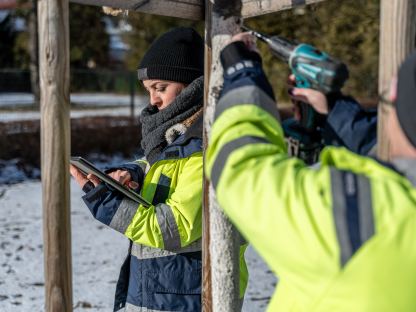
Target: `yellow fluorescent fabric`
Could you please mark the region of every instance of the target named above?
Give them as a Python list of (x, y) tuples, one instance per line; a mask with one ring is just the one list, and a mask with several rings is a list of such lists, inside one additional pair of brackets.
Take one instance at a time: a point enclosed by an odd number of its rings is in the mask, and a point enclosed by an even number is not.
[[(359, 156), (341, 148), (328, 148), (321, 154), (321, 165), (319, 169), (307, 168), (302, 161), (287, 157), (281, 127), (271, 115), (257, 106), (244, 104), (226, 109), (213, 124), (211, 143), (207, 153), (206, 170), (211, 178), (220, 171), (220, 176), (216, 189), (218, 202), (245, 237), (266, 261), (279, 278), (279, 284), (275, 295), (269, 307), (269, 311), (416, 311), (416, 250), (415, 246), (416, 232), (416, 191), (407, 179), (372, 159)], [(375, 234), (359, 248), (344, 267), (340, 262), (340, 250), (334, 221), (330, 167), (365, 175), (370, 181), (374, 216)], [(269, 143), (255, 143), (241, 146), (229, 154), (224, 167), (215, 169), (216, 159), (224, 146), (236, 139), (248, 136), (267, 138)]]
[[(161, 173), (171, 179), (169, 196), (165, 203), (171, 207), (179, 231), (182, 247), (188, 245), (197, 239), (201, 237), (202, 182), (202, 153), (198, 152), (187, 158), (182, 159), (164, 160), (158, 162), (154, 164), (146, 175), (142, 191), (142, 195), (147, 199), (152, 201)], [(135, 242), (149, 246), (163, 249), (164, 245), (162, 235), (155, 212), (155, 206), (147, 208), (140, 206), (131, 223), (127, 229), (125, 235)]]

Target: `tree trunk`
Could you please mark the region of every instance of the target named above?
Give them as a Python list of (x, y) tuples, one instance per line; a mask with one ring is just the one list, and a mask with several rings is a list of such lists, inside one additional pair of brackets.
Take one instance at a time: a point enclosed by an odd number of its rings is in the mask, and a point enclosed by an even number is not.
[(41, 114), (41, 164), (43, 208), (44, 263), (45, 267), (45, 311), (72, 311), (71, 250), (70, 209), (69, 172), (70, 138), (69, 93), (69, 41), (68, 0), (44, 0), (39, 2), (39, 36), (40, 56)]
[[(379, 92), (383, 97), (387, 97), (392, 77), (396, 75), (399, 67), (405, 58), (415, 47), (415, 14), (416, 0), (398, 0), (394, 1), (388, 0), (382, 0), (380, 12), (380, 47), (379, 70)], [(384, 134), (388, 127), (386, 118), (392, 107), (380, 102), (378, 110), (378, 136), (377, 140), (378, 148), (378, 156), (385, 161), (389, 159), (389, 143)]]
[[(203, 279), (204, 283), (203, 298), (204, 311), (238, 311), (242, 305), (239, 296), (239, 236), (236, 230), (218, 206), (213, 188), (205, 182), (204, 215), (204, 241), (203, 248), (204, 260)], [(207, 45), (206, 52), (206, 67), (211, 69), (205, 72), (205, 78), (209, 83), (209, 91), (205, 92), (206, 98), (204, 116), (204, 134), (209, 138), (211, 127), (213, 121), (216, 104), (223, 81), (223, 73), (219, 58), (220, 52), (232, 35), (240, 32), (239, 24), (241, 11), (241, 1), (225, 1), (206, 2), (206, 41)]]

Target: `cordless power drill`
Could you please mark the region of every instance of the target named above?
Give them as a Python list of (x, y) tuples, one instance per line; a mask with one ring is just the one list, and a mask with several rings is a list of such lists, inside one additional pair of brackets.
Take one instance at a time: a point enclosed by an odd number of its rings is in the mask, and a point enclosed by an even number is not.
[[(347, 65), (338, 60), (333, 58), (326, 53), (308, 44), (303, 43), (297, 44), (279, 36), (268, 36), (242, 26), (242, 29), (249, 32), (268, 45), (273, 55), (280, 59), (288, 64), (291, 71), (295, 77), (296, 87), (301, 88), (311, 88), (322, 92), (327, 95), (333, 93), (339, 92), (349, 76)], [(286, 134), (299, 143), (304, 146), (295, 146), (294, 156), (299, 156), (309, 163), (316, 161), (315, 155), (298, 155), (304, 150), (309, 151), (315, 150), (316, 128), (321, 117), (311, 106), (305, 103), (299, 103), (301, 119), (297, 125), (299, 132)], [(309, 138), (304, 138), (304, 133)]]

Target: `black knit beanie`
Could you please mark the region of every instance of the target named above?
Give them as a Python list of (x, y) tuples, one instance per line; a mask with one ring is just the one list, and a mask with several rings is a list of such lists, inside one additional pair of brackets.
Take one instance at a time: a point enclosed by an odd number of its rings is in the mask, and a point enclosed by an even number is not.
[(178, 27), (167, 32), (154, 41), (149, 49), (144, 56), (138, 68), (138, 80), (154, 79), (158, 79), (186, 83), (190, 83), (197, 78), (203, 75), (204, 65), (204, 42), (201, 36), (192, 28)]
[(398, 83), (396, 107), (397, 114), (399, 122), (405, 134), (414, 147), (416, 147), (416, 52), (413, 52), (405, 61), (400, 68), (398, 76)]

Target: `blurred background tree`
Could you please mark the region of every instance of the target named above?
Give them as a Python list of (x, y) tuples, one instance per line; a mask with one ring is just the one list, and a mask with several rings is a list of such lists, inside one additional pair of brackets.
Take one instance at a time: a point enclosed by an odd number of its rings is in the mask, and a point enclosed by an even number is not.
[[(264, 33), (272, 35), (280, 35), (292, 40), (309, 43), (344, 61), (349, 66), (350, 78), (345, 87), (344, 91), (362, 99), (370, 98), (375, 99), (377, 94), (379, 33), (379, 0), (331, 0), (308, 6), (251, 18), (244, 21), (247, 26)], [(151, 44), (158, 36), (174, 26), (193, 26), (203, 37), (204, 33), (204, 23), (135, 12), (129, 12), (127, 16), (109, 17), (102, 12), (102, 8), (70, 3), (70, 48), (71, 68), (96, 69), (116, 69), (135, 71), (140, 60)], [(1, 49), (0, 68), (13, 68), (28, 69), (29, 63), (28, 35), (26, 32), (16, 33), (10, 27), (10, 18), (0, 20)], [(285, 84), (289, 68), (269, 53), (265, 44), (258, 42), (263, 58), (265, 70), (279, 97), (287, 102)], [(122, 20), (129, 28), (120, 35), (128, 49), (123, 62), (116, 65), (112, 63), (109, 51), (111, 47), (111, 35), (106, 28), (105, 19), (111, 19), (115, 25)]]
[[(105, 29), (105, 25), (102, 18), (106, 15), (102, 11), (101, 7), (96, 7), (70, 3), (69, 7), (70, 35), (70, 58), (72, 67), (83, 68), (87, 68), (88, 61), (93, 60), (97, 66), (106, 67), (108, 63), (108, 57), (109, 37)], [(29, 69), (30, 50), (29, 45), (29, 21), (31, 8), (26, 0), (19, 3), (19, 7), (5, 15), (6, 16), (0, 23), (0, 47), (2, 52), (0, 58), (0, 68), (8, 68)], [(21, 24), (21, 18), (25, 26), (16, 26), (16, 24)]]
[(74, 3), (70, 3), (69, 17), (70, 33), (70, 57), (71, 67), (80, 68), (84, 68), (99, 67), (104, 68), (108, 66), (109, 58), (108, 49), (109, 51), (109, 35), (106, 33), (105, 24), (103, 20), (104, 14), (101, 7), (89, 6)]
[(15, 57), (13, 52), (13, 48), (16, 42), (16, 32), (13, 26), (14, 14), (10, 14), (1, 17), (3, 18), (0, 20), (0, 52), (1, 50), (0, 57), (0, 68), (11, 68), (15, 66)]
[[(264, 33), (269, 34), (280, 35), (294, 41), (309, 43), (346, 63), (350, 72), (350, 77), (343, 91), (364, 99), (377, 97), (378, 75), (379, 23), (379, 0), (339, 0), (337, 1), (327, 1), (317, 4), (249, 19), (244, 22), (247, 26)], [(287, 66), (271, 55), (265, 43), (257, 42), (263, 58), (265, 70), (275, 90), (279, 96), (287, 99), (286, 92), (284, 85), (289, 71)]]

